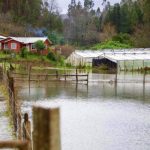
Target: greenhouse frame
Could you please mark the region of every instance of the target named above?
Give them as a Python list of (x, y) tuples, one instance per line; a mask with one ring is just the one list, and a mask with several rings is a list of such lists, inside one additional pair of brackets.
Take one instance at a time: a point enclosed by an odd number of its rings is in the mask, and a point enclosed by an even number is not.
[[(119, 70), (135, 70), (147, 68), (150, 68), (150, 48), (141, 48), (137, 49), (120, 49), (114, 50), (109, 49), (101, 50), (93, 51), (95, 50), (85, 50), (87, 51), (80, 50), (82, 51), (77, 50), (72, 53), (65, 62), (69, 63), (74, 66), (80, 66), (78, 65), (85, 66), (96, 66), (101, 65), (106, 63), (104, 62), (109, 62), (109, 65), (112, 61), (112, 64), (116, 63), (116, 69)], [(98, 60), (96, 61), (101, 63), (96, 65), (93, 62), (94, 60)], [(110, 67), (112, 66), (108, 66)], [(106, 61), (103, 61), (104, 60)]]
[(92, 62), (94, 58), (96, 59), (97, 57), (98, 59), (101, 54), (102, 56), (102, 52), (100, 51), (84, 50), (76, 50), (67, 58), (66, 63), (71, 64), (73, 66), (92, 66)]

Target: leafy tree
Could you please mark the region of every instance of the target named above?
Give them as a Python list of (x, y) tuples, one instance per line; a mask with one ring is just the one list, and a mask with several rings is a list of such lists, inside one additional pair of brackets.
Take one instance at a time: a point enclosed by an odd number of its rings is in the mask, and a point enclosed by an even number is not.
[(43, 41), (41, 40), (37, 40), (39, 41), (35, 42), (35, 47), (37, 50), (37, 52), (38, 50), (41, 54), (44, 49), (45, 49), (45, 45)]
[(120, 25), (121, 15), (120, 10), (120, 6), (117, 2), (117, 4), (115, 4), (113, 10), (112, 11), (112, 15), (111, 13), (110, 17), (112, 24), (116, 26), (116, 30), (119, 32), (120, 32)]
[(150, 1), (148, 0), (143, 0), (142, 4), (143, 2), (143, 6), (144, 18), (145, 23), (146, 23), (150, 24)]
[(124, 4), (120, 9), (120, 20), (118, 21), (120, 21), (117, 27), (118, 29), (119, 34), (120, 32), (123, 33), (131, 33), (132, 29), (130, 17), (131, 17), (130, 13), (128, 9), (128, 5)]
[(54, 44), (58, 44), (59, 42), (59, 38), (57, 33), (53, 31), (49, 33), (48, 32), (48, 37), (52, 42)]

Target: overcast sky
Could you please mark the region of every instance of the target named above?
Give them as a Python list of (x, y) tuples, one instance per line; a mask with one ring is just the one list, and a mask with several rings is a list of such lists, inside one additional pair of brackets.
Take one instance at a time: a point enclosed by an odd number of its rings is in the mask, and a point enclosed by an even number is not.
[[(63, 14), (67, 13), (68, 5), (70, 4), (71, 0), (56, 0), (58, 5), (60, 9), (62, 14)], [(103, 0), (93, 0), (95, 5), (94, 7), (96, 8), (99, 7), (102, 9), (102, 5), (101, 5)], [(111, 4), (112, 4), (122, 1), (120, 0), (109, 0)], [(83, 2), (83, 0), (79, 0), (82, 2)], [(75, 1), (78, 2), (78, 0)]]

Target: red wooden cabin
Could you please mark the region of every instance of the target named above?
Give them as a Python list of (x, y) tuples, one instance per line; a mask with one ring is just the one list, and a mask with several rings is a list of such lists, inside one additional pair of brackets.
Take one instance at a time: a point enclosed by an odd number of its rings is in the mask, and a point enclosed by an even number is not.
[(48, 38), (44, 37), (8, 37), (2, 40), (0, 40), (0, 50), (9, 50), (13, 52), (19, 53), (20, 52), (22, 47), (26, 47), (29, 52), (37, 53), (36, 52), (38, 51), (35, 48), (35, 42), (39, 41), (40, 40), (44, 42), (46, 49), (42, 51), (42, 54), (46, 54), (44, 55), (48, 54), (48, 46), (49, 48), (52, 43)]

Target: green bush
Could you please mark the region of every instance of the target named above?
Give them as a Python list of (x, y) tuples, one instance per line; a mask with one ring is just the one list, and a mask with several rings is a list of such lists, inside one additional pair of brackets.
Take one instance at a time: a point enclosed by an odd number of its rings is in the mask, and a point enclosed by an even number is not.
[(51, 51), (50, 50), (47, 56), (48, 59), (53, 61), (57, 61), (56, 55)]
[(119, 41), (108, 41), (101, 43), (97, 44), (90, 48), (95, 50), (102, 49), (116, 49), (125, 48), (129, 48), (133, 47), (129, 44), (120, 43)]
[(113, 41), (117, 41), (124, 44), (133, 45), (133, 43), (131, 39), (129, 34), (125, 33), (120, 33), (120, 34), (113, 36), (112, 39)]
[(28, 52), (27, 48), (25, 47), (23, 47), (21, 48), (20, 57), (25, 58), (27, 58)]

